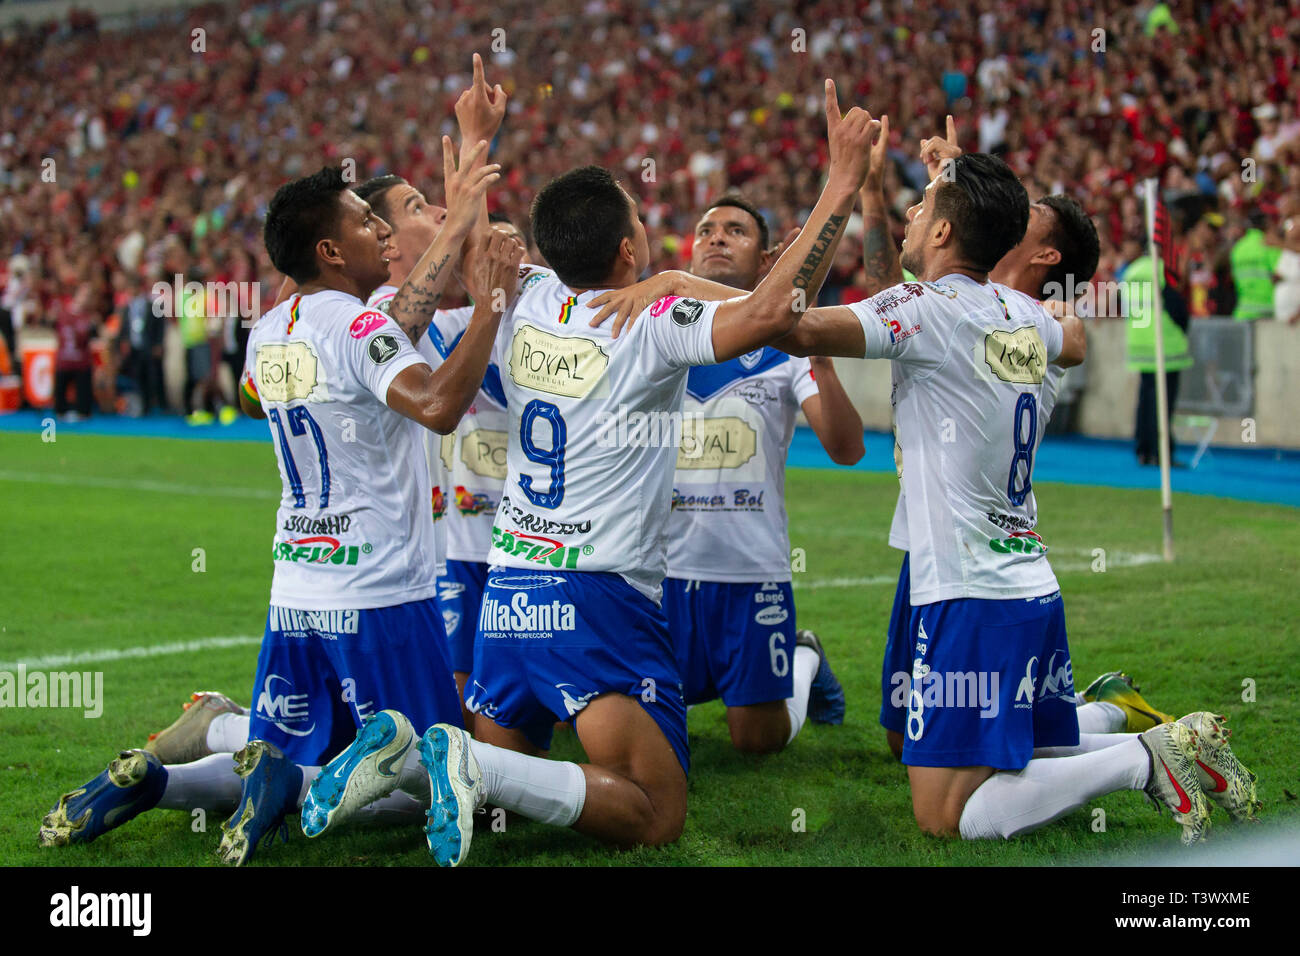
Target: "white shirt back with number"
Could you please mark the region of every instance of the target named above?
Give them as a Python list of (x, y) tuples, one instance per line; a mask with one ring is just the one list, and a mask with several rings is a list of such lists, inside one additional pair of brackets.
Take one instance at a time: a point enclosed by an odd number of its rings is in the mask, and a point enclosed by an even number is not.
[(808, 359), (791, 357), (773, 348), (763, 348), (717, 365), (690, 369), (683, 406), (685, 437), (677, 457), (669, 522), (668, 576), (681, 579), (730, 582), (791, 581), (789, 537), (784, 500), (785, 465), (797, 411), (805, 400), (819, 392)]
[(615, 571), (648, 598), (657, 603), (666, 569), (667, 526), (674, 468), (681, 436), (681, 408), (688, 367), (713, 363), (712, 322), (718, 304), (674, 297), (658, 300), (640, 314), (631, 330), (612, 340), (609, 323), (594, 329), (588, 325), (595, 312), (586, 305), (599, 291), (576, 293), (551, 275), (530, 285), (531, 277), (502, 323), (497, 355), (509, 411), (507, 473), (494, 528), (489, 564), (545, 571)]
[(283, 484), (273, 548), (274, 565), (271, 604), (302, 610), (364, 609), (397, 605), (434, 596), (437, 553), (429, 514), (430, 486), (420, 434), (425, 428), (391, 410), (385, 401), (390, 382), (405, 368), (425, 361), (392, 319), (344, 292), (327, 291), (295, 296), (268, 312), (251, 331), (245, 360), (266, 413)]
[(981, 284), (962, 275), (950, 275), (936, 283), (906, 282), (849, 307), (863, 325), (867, 358), (892, 358), (896, 436), (901, 455), (902, 494), (913, 606), (960, 598), (1010, 599), (1043, 596), (1059, 589), (1037, 532), (1037, 511), (1032, 489), (1032, 464), (1043, 432), (1039, 409), (1048, 363), (1061, 353), (1062, 328), (1035, 299), (996, 283)]

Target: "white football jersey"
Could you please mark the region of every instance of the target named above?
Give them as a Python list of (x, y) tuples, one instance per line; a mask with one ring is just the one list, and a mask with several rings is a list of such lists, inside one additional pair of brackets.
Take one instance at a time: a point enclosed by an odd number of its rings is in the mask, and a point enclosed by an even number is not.
[(910, 555), (911, 603), (917, 606), (957, 598), (1009, 599), (1041, 596), (1059, 590), (1042, 541), (1034, 530), (1038, 517), (1032, 489), (1033, 460), (1042, 436), (1039, 407), (1047, 364), (1059, 355), (1064, 341), (1061, 327), (1036, 300), (998, 283), (980, 283), (961, 275), (950, 275), (936, 283), (905, 282), (849, 307), (861, 322), (866, 342), (865, 358), (891, 358), (896, 436), (901, 455), (902, 506), (905, 510), (906, 542)]
[(496, 363), (501, 371), (509, 413), (506, 478), (492, 533), (491, 565), (531, 569), (616, 572), (652, 601), (658, 602), (666, 567), (667, 521), (671, 503), (673, 472), (681, 439), (682, 401), (689, 366), (713, 364), (712, 323), (718, 304), (670, 296), (651, 304), (618, 339), (611, 338), (612, 322), (593, 329), (588, 324), (595, 313), (587, 304), (599, 291), (576, 293), (550, 275), (534, 282), (531, 276), (501, 326)]
[(791, 580), (789, 539), (784, 497), (785, 466), (797, 411), (806, 399), (819, 393), (808, 361), (766, 347), (717, 365), (689, 370), (683, 409), (684, 440), (677, 456), (669, 523), (668, 577), (723, 582), (782, 582)]
[(284, 486), (273, 545), (272, 604), (302, 610), (364, 609), (397, 605), (434, 596), (436, 552), (428, 512), (430, 489), (418, 424), (391, 410), (386, 403), (387, 389), (400, 371), (425, 361), (392, 319), (342, 291), (324, 291), (308, 295), (295, 295), (266, 314), (250, 332), (245, 363), (266, 413)]
[[(439, 443), (443, 437), (428, 429), (420, 427), (420, 435), (430, 482), (430, 507), (431, 519), (434, 525), (435, 563), (438, 576), (444, 575), (448, 543), (448, 534), (446, 524), (442, 519), (445, 513), (445, 495), (446, 479), (438, 454)], [(446, 356), (438, 349), (433, 338), (434, 334), (432, 322), (429, 331), (415, 347), (423, 359), (435, 370)], [(399, 287), (385, 285), (378, 288), (367, 301), (368, 306), (389, 315), (389, 305)]]

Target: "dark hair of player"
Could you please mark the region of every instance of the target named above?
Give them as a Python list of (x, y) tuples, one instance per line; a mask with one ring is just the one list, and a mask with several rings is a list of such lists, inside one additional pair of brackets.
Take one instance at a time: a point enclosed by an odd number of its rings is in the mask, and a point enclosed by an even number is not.
[(395, 186), (408, 183), (403, 177), (392, 174), (388, 174), (370, 179), (354, 189), (357, 195), (368, 203), (377, 216), (392, 225), (389, 212), (386, 196), (388, 190)]
[(536, 195), (531, 208), (531, 220), (534, 238), (540, 252), (560, 280), (571, 287), (594, 288), (607, 279), (617, 256), (621, 241), (634, 236), (631, 203), (608, 170), (592, 165), (574, 169), (551, 181)]
[(727, 193), (708, 205), (709, 209), (721, 207), (733, 207), (741, 209), (751, 215), (757, 224), (760, 240), (760, 249), (765, 251), (769, 248), (770, 234), (768, 223), (763, 215), (754, 204), (738, 193)]
[(1075, 289), (1091, 281), (1098, 265), (1100, 250), (1098, 233), (1093, 222), (1079, 203), (1069, 196), (1057, 194), (1044, 197), (1038, 201), (1053, 211), (1053, 224), (1047, 239), (1048, 244), (1060, 253), (1060, 261), (1050, 268), (1045, 278), (1044, 289), (1051, 287), (1063, 290), (1070, 289), (1069, 276)]
[(263, 231), (264, 244), (274, 267), (301, 285), (317, 278), (319, 273), (315, 252), (317, 242), (331, 234), (338, 226), (340, 193), (349, 188), (341, 167), (325, 167), (313, 174), (287, 183), (279, 188), (269, 204)]
[(1005, 161), (989, 154), (967, 153), (953, 160), (952, 180), (944, 179), (936, 189), (933, 217), (951, 222), (961, 256), (971, 267), (984, 272), (991, 271), (1000, 259), (1023, 239), (1028, 224), (1029, 206), (1027, 192)]

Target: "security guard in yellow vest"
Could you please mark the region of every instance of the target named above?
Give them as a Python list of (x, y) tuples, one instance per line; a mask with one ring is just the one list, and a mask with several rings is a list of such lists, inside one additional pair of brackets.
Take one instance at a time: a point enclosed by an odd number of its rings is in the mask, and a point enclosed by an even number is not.
[[(1142, 465), (1158, 464), (1158, 439), (1156, 385), (1156, 359), (1153, 281), (1153, 263), (1149, 256), (1143, 255), (1128, 265), (1121, 277), (1128, 320), (1127, 335), (1128, 368), (1141, 374), (1135, 433), (1137, 460)], [(1160, 281), (1168, 410), (1171, 419), (1176, 404), (1180, 371), (1193, 364), (1185, 328), (1188, 321), (1186, 305), (1176, 290), (1167, 288), (1162, 267)], [(1170, 459), (1173, 463), (1172, 423), (1169, 427)]]

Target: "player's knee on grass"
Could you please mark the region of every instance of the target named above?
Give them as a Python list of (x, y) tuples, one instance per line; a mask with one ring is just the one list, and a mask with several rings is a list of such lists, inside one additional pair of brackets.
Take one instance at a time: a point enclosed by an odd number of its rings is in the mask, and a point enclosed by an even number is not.
[(966, 803), (970, 797), (995, 771), (987, 767), (920, 767), (910, 766), (908, 770), (913, 804), (914, 817), (921, 831), (936, 836), (955, 837), (960, 835), (960, 820)]
[(774, 701), (761, 704), (729, 707), (726, 712), (732, 746), (739, 752), (752, 754), (769, 754), (778, 752), (784, 748), (789, 740), (790, 726), (789, 716), (784, 701)]
[(887, 743), (891, 752), (897, 760), (902, 761), (904, 742), (903, 735), (899, 732), (887, 730), (886, 735)]
[(618, 846), (656, 846), (674, 842), (680, 837), (685, 822), (687, 798), (686, 774), (666, 736), (637, 699), (612, 692), (592, 699), (575, 720), (575, 729), (590, 761), (582, 767), (587, 779), (587, 801), (576, 828)]

